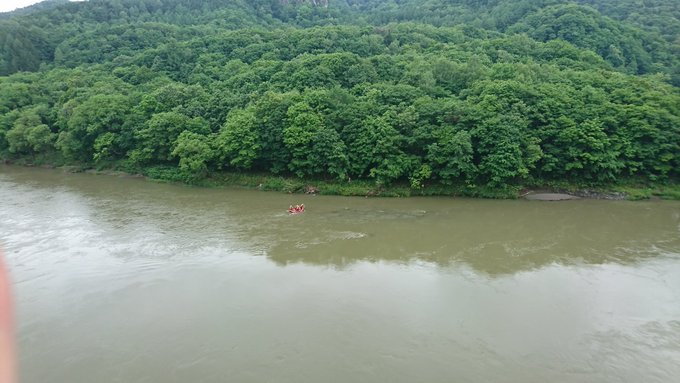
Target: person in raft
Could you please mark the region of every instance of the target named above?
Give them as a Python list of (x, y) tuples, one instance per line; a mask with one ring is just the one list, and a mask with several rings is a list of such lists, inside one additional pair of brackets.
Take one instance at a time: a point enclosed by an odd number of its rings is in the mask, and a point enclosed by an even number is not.
[(289, 213), (300, 213), (304, 211), (304, 204), (300, 204), (302, 205), (296, 205), (294, 208), (291, 204), (288, 210)]

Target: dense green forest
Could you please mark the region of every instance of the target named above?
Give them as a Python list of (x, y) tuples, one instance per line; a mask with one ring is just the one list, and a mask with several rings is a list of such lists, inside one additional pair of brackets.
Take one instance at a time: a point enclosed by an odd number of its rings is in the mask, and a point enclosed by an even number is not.
[(262, 173), (346, 182), (363, 179), (381, 185), (408, 183), (413, 189), (429, 185), (463, 185), (493, 188), (558, 181), (603, 185), (623, 181), (675, 182), (680, 174), (680, 8), (675, 0), (153, 0), (93, 0), (78, 3), (58, 0), (0, 15), (0, 158), (11, 162), (109, 168), (146, 173), (162, 170), (190, 183), (223, 172)]

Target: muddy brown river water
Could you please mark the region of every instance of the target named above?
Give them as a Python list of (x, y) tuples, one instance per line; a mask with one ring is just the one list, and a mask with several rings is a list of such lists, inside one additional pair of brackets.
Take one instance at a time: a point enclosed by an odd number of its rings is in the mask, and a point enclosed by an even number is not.
[[(670, 382), (680, 378), (680, 203), (671, 201), (509, 201), (439, 198), (376, 199), (294, 195), (246, 190), (205, 189), (155, 183), (133, 178), (64, 173), (60, 171), (0, 166), (0, 244), (5, 250), (15, 297), (21, 383), (72, 382)], [(308, 211), (295, 217), (285, 214), (286, 207), (303, 202)]]

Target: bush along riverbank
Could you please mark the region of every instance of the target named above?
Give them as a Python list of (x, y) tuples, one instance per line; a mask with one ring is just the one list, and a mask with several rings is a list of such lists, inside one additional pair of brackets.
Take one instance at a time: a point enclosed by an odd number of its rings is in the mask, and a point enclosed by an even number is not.
[(497, 188), (463, 183), (447, 185), (437, 184), (425, 184), (415, 187), (406, 183), (383, 185), (371, 180), (343, 180), (303, 179), (292, 176), (273, 175), (264, 173), (214, 172), (198, 177), (171, 166), (158, 166), (141, 169), (135, 169), (119, 165), (108, 167), (69, 166), (21, 161), (13, 163), (4, 159), (6, 165), (53, 168), (57, 171), (77, 173), (83, 172), (100, 175), (115, 176), (131, 176), (144, 178), (152, 182), (164, 182), (198, 187), (221, 188), (232, 187), (297, 194), (309, 194), (372, 197), (400, 197), (441, 196), (496, 199), (516, 199), (539, 193), (559, 193), (587, 199), (624, 200), (644, 200), (655, 199), (680, 200), (680, 182), (654, 183), (629, 180), (624, 182), (605, 184), (582, 184), (566, 182), (540, 182), (536, 181), (522, 185), (509, 185)]
[(203, 187), (241, 187), (267, 191), (272, 191), (288, 193), (374, 197), (445, 196), (456, 196), (480, 198), (494, 198), (501, 199), (518, 198), (521, 188), (517, 186), (509, 186), (501, 188), (492, 188), (468, 184), (448, 185), (424, 185), (420, 187), (413, 187), (407, 183), (394, 183), (387, 185), (371, 180), (343, 180), (300, 178), (288, 175), (275, 175), (263, 173), (257, 174), (220, 171), (210, 173), (202, 177), (196, 177), (173, 167), (159, 167), (144, 168), (139, 173), (153, 181), (179, 183)]
[(224, 172), (216, 172), (204, 178), (191, 180), (184, 177), (171, 168), (152, 168), (141, 172), (149, 179), (155, 181), (182, 183), (205, 187), (243, 187), (266, 191), (290, 193), (374, 197), (397, 197), (442, 196), (497, 199), (520, 199), (528, 193), (545, 192), (565, 193), (585, 199), (630, 200), (663, 199), (680, 200), (680, 183), (657, 184), (651, 183), (644, 184), (630, 181), (614, 184), (588, 185), (563, 182), (559, 183), (535, 183), (528, 185), (505, 185), (501, 187), (491, 187), (483, 185), (463, 184), (444, 185), (440, 184), (426, 184), (415, 187), (406, 183), (396, 183), (389, 185), (384, 185), (368, 180), (348, 180), (342, 181), (332, 180), (302, 179), (294, 177), (264, 174), (251, 174)]

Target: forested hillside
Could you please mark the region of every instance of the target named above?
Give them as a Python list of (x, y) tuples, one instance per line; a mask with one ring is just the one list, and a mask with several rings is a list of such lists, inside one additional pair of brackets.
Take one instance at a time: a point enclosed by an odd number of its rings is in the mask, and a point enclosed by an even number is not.
[(367, 179), (381, 185), (407, 181), (414, 189), (430, 184), (500, 187), (556, 181), (605, 184), (627, 180), (674, 182), (680, 173), (680, 12), (675, 0), (584, 0), (580, 1), (524, 0), (93, 0), (85, 2), (54, 1), (0, 16), (0, 158), (26, 163), (68, 164), (142, 172), (168, 168), (185, 181), (194, 181), (221, 171), (255, 172), (340, 181)]

